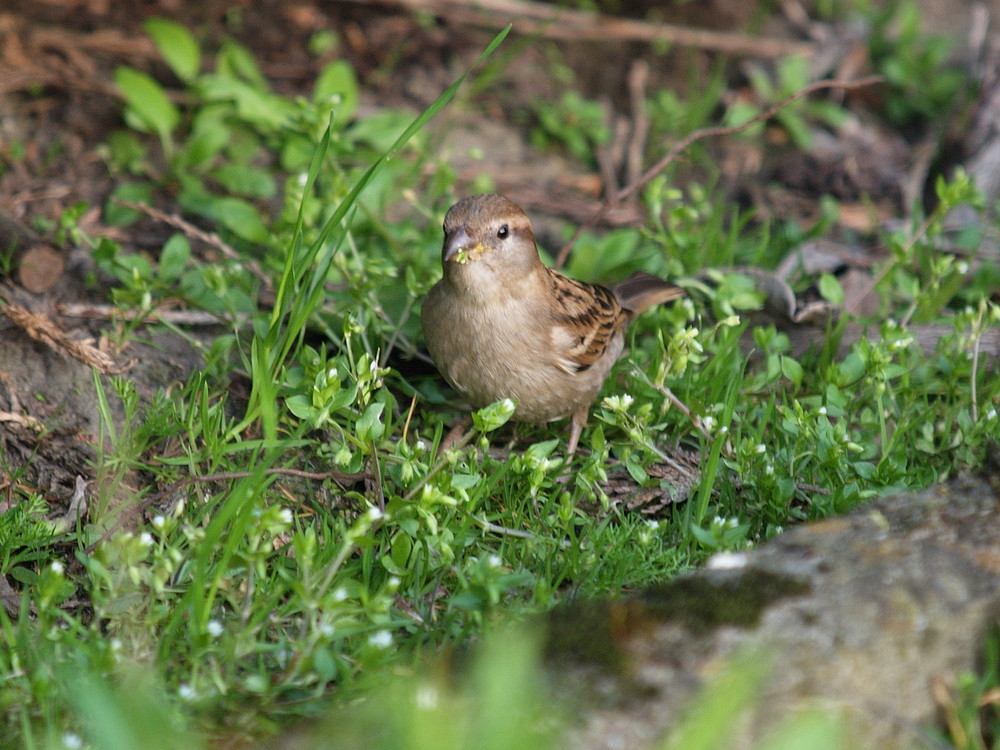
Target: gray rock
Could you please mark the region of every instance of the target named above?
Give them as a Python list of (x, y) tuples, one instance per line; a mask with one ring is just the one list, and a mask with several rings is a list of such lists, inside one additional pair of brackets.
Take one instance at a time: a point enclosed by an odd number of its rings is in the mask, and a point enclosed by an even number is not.
[(1000, 615), (1000, 485), (995, 478), (962, 478), (922, 492), (891, 495), (850, 515), (795, 528), (753, 552), (721, 559), (721, 569), (699, 571), (624, 601), (578, 602), (553, 612), (547, 652), (552, 685), (558, 694), (575, 696), (577, 722), (565, 746), (598, 750), (653, 747), (702, 696), (700, 690), (734, 658), (759, 657), (745, 675), (756, 695), (738, 716), (736, 736), (725, 747), (746, 748), (807, 710), (818, 710), (834, 717), (848, 747), (895, 748), (939, 747), (927, 732), (935, 716), (932, 682), (974, 668), (987, 629)]

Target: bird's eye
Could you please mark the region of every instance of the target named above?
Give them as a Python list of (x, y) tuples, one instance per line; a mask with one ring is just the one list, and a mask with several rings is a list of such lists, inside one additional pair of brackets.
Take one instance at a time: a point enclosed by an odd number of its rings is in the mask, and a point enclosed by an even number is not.
[(505, 225), (501, 225), (497, 231), (497, 237), (501, 239), (506, 239), (509, 235), (509, 228), (507, 224), (503, 224)]

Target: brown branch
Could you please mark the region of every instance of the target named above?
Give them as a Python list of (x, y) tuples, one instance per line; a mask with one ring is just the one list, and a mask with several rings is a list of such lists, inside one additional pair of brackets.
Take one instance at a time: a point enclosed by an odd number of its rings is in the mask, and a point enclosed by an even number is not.
[(644, 60), (634, 60), (630, 68), (627, 77), (627, 82), (631, 110), (632, 132), (626, 153), (625, 170), (626, 179), (631, 182), (641, 177), (644, 152), (646, 147), (650, 129), (650, 118), (646, 108), (646, 89), (650, 72), (649, 64)]
[(649, 43), (665, 43), (699, 48), (726, 54), (759, 58), (778, 58), (790, 55), (812, 56), (816, 48), (814, 44), (771, 38), (753, 37), (742, 33), (724, 32), (616, 17), (522, 0), (477, 0), (474, 4), (464, 0), (392, 0), (395, 4), (412, 11), (430, 12), (451, 23), (485, 26), (493, 28), (510, 23), (517, 33), (533, 34), (552, 39), (601, 42), (616, 41), (637, 41)]
[(831, 88), (850, 90), (876, 84), (885, 80), (880, 76), (870, 76), (854, 81), (818, 81), (803, 88), (742, 124), (734, 126), (714, 126), (694, 131), (679, 141), (658, 161), (643, 173), (640, 178), (607, 198), (601, 208), (586, 222), (580, 225), (569, 240), (560, 250), (555, 262), (557, 268), (563, 266), (572, 247), (584, 232), (594, 226), (613, 208), (627, 199), (635, 195), (659, 174), (684, 151), (694, 143), (708, 138), (732, 135), (740, 133), (757, 123), (771, 118), (782, 109), (791, 103), (816, 91)]
[(128, 367), (119, 366), (109, 355), (86, 342), (72, 339), (47, 317), (0, 297), (0, 314), (4, 315), (13, 323), (24, 331), (30, 338), (45, 344), (56, 351), (74, 358), (107, 374), (118, 374)]
[(217, 249), (225, 257), (230, 260), (237, 261), (253, 275), (261, 281), (265, 289), (272, 290), (272, 283), (270, 277), (254, 262), (243, 257), (220, 238), (218, 234), (205, 231), (187, 221), (178, 215), (166, 213), (143, 202), (135, 202), (119, 199), (114, 199), (115, 203), (129, 209), (145, 214), (154, 219), (180, 230), (187, 236), (205, 243)]
[(228, 316), (196, 310), (168, 310), (164, 309), (142, 310), (123, 310), (113, 305), (106, 304), (68, 303), (57, 306), (59, 314), (65, 317), (95, 319), (162, 322), (176, 325), (203, 326), (219, 325), (228, 322)]

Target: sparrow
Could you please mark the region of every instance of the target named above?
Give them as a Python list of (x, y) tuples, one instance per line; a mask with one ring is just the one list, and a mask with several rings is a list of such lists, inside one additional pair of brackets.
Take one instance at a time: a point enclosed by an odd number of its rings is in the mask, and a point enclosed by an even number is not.
[(480, 194), (463, 199), (451, 207), (444, 218), (443, 277), (428, 292), (422, 306), (421, 319), (426, 345), (434, 364), (444, 379), (476, 409), (507, 397), (517, 404), (512, 420), (541, 424), (567, 417), (571, 418), (567, 454), (575, 451), (590, 408), (616, 360), (623, 354), (626, 329), (646, 308), (681, 297), (685, 291), (651, 274), (639, 272), (610, 287), (574, 280), (546, 266), (540, 259), (530, 220), (519, 206), (499, 194)]

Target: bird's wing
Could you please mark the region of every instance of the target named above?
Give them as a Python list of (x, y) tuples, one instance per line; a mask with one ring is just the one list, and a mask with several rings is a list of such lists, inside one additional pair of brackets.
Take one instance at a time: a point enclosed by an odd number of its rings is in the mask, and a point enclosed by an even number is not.
[(614, 344), (616, 334), (627, 322), (627, 315), (612, 292), (607, 288), (570, 279), (550, 269), (546, 269), (551, 287), (552, 350), (556, 357), (558, 366), (570, 374), (578, 373), (586, 370), (603, 357)]

